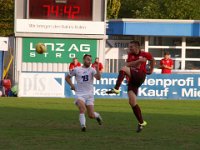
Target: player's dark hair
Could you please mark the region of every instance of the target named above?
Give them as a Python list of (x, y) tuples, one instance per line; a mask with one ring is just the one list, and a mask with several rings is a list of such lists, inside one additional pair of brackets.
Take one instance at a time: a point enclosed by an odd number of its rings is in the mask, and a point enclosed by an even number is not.
[(84, 60), (87, 56), (89, 57), (93, 57), (89, 54), (85, 54), (83, 57)]
[(165, 50), (164, 55), (170, 55), (170, 54), (167, 50), (166, 52)]
[(129, 43), (133, 44), (137, 44), (136, 45), (140, 46), (140, 42), (138, 41), (132, 41)]

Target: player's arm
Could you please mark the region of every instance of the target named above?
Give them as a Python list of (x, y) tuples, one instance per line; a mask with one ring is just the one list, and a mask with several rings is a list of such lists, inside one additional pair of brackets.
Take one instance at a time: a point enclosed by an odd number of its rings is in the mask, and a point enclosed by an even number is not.
[(152, 74), (153, 72), (153, 70), (156, 64), (156, 62), (154, 58), (150, 59), (152, 60), (149, 60), (150, 69), (148, 73), (146, 74)]
[(69, 67), (69, 71), (72, 71), (73, 69), (74, 68), (72, 63), (70, 63)]
[(163, 65), (158, 68), (160, 69), (164, 69), (166, 67)]
[(161, 69), (165, 69), (166, 68), (166, 64), (165, 66), (163, 60), (160, 60), (160, 64), (159, 68)]
[(149, 70), (145, 73), (149, 75), (153, 73), (154, 68), (156, 64), (156, 60), (154, 58), (151, 54), (152, 53), (146, 52), (146, 56), (145, 56), (149, 63), (150, 68), (149, 69)]
[(171, 66), (165, 66), (165, 68), (172, 70), (173, 69), (173, 65)]
[(172, 70), (173, 68), (173, 60), (171, 58), (170, 62), (170, 66), (168, 66), (167, 65), (168, 69)]
[(170, 66), (166, 66), (168, 65), (161, 64), (160, 67), (160, 69), (168, 69), (172, 70), (173, 68), (173, 64)]
[(160, 65), (159, 68), (162, 69), (164, 68), (164, 66), (162, 62), (163, 61), (160, 61)]
[(103, 71), (103, 64), (101, 62), (99, 66), (100, 68), (99, 69), (102, 74)]
[(94, 74), (94, 77), (98, 80), (102, 79), (101, 78), (101, 73), (99, 69), (99, 65), (98, 64), (94, 66), (96, 71), (96, 74)]
[(66, 82), (70, 85), (71, 89), (71, 90), (75, 90), (75, 87), (71, 80), (71, 76), (68, 74), (65, 78)]
[(173, 61), (170, 66), (164, 65), (162, 61), (160, 61), (160, 67), (158, 68), (163, 69), (168, 69), (172, 70), (173, 68)]

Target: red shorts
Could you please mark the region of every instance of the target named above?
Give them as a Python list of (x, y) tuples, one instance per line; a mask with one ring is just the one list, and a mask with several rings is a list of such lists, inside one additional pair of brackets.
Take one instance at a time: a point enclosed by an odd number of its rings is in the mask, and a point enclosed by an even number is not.
[(143, 71), (138, 70), (133, 68), (130, 68), (131, 77), (128, 83), (128, 91), (132, 90), (130, 91), (133, 91), (137, 96), (138, 92), (138, 88), (142, 85), (145, 80), (146, 76), (146, 73)]

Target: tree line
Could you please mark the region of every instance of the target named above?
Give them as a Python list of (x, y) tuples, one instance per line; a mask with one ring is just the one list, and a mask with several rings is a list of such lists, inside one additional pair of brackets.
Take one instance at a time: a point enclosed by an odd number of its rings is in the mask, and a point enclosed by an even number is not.
[(199, 0), (124, 0), (122, 1), (121, 2), (121, 8), (119, 12), (119, 16), (118, 17), (122, 18), (126, 17), (135, 18), (141, 18), (162, 19), (189, 19), (196, 20), (200, 19), (200, 12), (199, 5), (200, 7)]
[(0, 36), (8, 36), (13, 34), (14, 30), (14, 0), (0, 0)]
[[(129, 18), (138, 19), (183, 19), (196, 20), (200, 20), (200, 11), (199, 7), (200, 5), (199, 0), (107, 0), (107, 19)], [(8, 36), (13, 34), (14, 22), (14, 0), (0, 0), (0, 36)]]

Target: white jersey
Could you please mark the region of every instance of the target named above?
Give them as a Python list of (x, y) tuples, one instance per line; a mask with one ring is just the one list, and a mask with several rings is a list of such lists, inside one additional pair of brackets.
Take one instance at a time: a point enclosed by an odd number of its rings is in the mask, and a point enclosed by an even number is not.
[(92, 94), (94, 93), (93, 84), (94, 75), (96, 74), (96, 70), (94, 68), (90, 67), (86, 68), (82, 66), (81, 67), (77, 67), (72, 71), (68, 74), (71, 76), (75, 76), (76, 82), (77, 80), (77, 85), (75, 87), (76, 94)]

